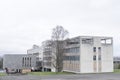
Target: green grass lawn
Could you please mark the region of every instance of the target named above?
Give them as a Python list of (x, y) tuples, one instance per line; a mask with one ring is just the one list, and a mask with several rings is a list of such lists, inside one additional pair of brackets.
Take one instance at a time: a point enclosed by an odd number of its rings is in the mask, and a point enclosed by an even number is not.
[(57, 75), (68, 74), (72, 74), (74, 73), (64, 72), (57, 72), (59, 73), (53, 72), (31, 72), (27, 74), (34, 75)]
[[(31, 72), (27, 74), (32, 75), (62, 75), (73, 74), (75, 73), (65, 72), (57, 72), (59, 73), (53, 72)], [(114, 69), (114, 73), (120, 73), (120, 69)], [(5, 76), (7, 74), (5, 73), (0, 73), (0, 76)]]
[(0, 76), (5, 76), (7, 74), (5, 73), (0, 73)]
[[(73, 74), (75, 73), (65, 72), (57, 72), (59, 73), (53, 72), (31, 72), (27, 74), (34, 75), (61, 75), (64, 74), (62, 75), (66, 74), (65, 75), (69, 74)], [(120, 73), (120, 69), (114, 69), (114, 73)]]
[(120, 73), (120, 69), (114, 69), (115, 74), (116, 73)]

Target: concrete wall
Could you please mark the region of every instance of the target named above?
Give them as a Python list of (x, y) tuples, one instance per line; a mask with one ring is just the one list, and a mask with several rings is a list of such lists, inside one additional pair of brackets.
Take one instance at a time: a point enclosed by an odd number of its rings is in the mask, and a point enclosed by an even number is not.
[[(71, 49), (70, 51), (72, 52), (65, 52), (64, 55), (69, 57), (69, 56), (73, 58), (73, 56), (80, 56), (80, 60), (77, 61), (73, 60), (64, 60), (63, 63), (63, 71), (73, 72), (78, 73), (93, 73), (108, 72), (112, 72), (113, 70), (113, 45), (112, 41), (113, 42), (111, 37), (102, 37), (86, 36), (78, 36), (80, 37), (76, 37), (68, 40), (65, 46), (65, 49)], [(50, 66), (44, 65), (45, 68), (49, 68), (53, 71), (55, 71), (55, 68), (52, 66)], [(71, 50), (73, 49), (70, 48), (75, 48), (77, 47), (79, 48), (79, 52), (77, 53)], [(50, 51), (48, 48), (48, 52), (44, 51), (43, 50), (44, 55), (43, 56), (44, 58), (48, 56), (44, 54), (46, 54)], [(106, 39), (111, 39), (111, 44), (107, 44), (110, 42), (107, 43)], [(50, 46), (45, 45), (44, 47), (46, 51), (48, 47), (49, 48), (52, 46)], [(44, 60), (45, 63), (47, 61), (48, 62), (52, 60)], [(95, 61), (93, 57), (95, 56)], [(95, 47), (95, 52), (94, 50)], [(104, 41), (105, 39), (105, 43)], [(49, 44), (49, 41), (48, 42)]]
[[(81, 64), (80, 73), (91, 73), (106, 72), (113, 72), (113, 45), (111, 44), (101, 44), (101, 39), (105, 39), (108, 37), (93, 37), (93, 44), (82, 44), (82, 41), (81, 44), (81, 48), (80, 52), (81, 50), (80, 58), (81, 56), (80, 60)], [(93, 56), (95, 55), (96, 56), (96, 60), (93, 60)], [(96, 47), (96, 52), (93, 51), (93, 48)], [(98, 59), (99, 55), (101, 55), (101, 60)], [(99, 49), (97, 48), (101, 47), (101, 52), (99, 52)], [(82, 40), (83, 36), (82, 38), (81, 36), (81, 42)]]
[[(108, 72), (113, 72), (113, 45), (112, 41), (113, 42), (111, 37), (99, 37), (85, 36), (81, 36), (79, 37), (80, 39), (80, 43), (79, 47), (80, 51), (78, 56), (80, 56), (80, 61), (79, 61), (76, 63), (80, 66), (76, 67), (74, 66), (75, 64), (75, 62), (69, 61), (70, 60), (64, 61), (63, 70), (64, 71), (79, 73), (93, 73)], [(65, 56), (72, 56), (76, 54), (74, 53), (70, 54), (70, 53), (67, 54), (66, 52)], [(74, 46), (78, 47), (78, 45), (73, 45), (69, 46), (65, 46), (71, 48), (71, 46), (74, 47), (76, 47)], [(112, 43), (108, 44), (110, 41), (107, 42), (108, 39), (112, 40), (111, 41), (111, 42)], [(70, 38), (69, 42), (71, 40)], [(74, 39), (73, 37), (72, 39)], [(105, 43), (104, 41), (105, 39)]]
[[(32, 67), (36, 68), (36, 56), (32, 55), (16, 54), (6, 54), (5, 56), (4, 54), (3, 61), (3, 68), (7, 68), (6, 67), (10, 69), (31, 69)], [(23, 59), (22, 61), (23, 57), (30, 57), (31, 58), (31, 62), (31, 66), (24, 66), (23, 63)], [(26, 64), (30, 64), (30, 63), (26, 63)]]
[(109, 45), (105, 45), (107, 46), (103, 45), (102, 48), (103, 49), (102, 52), (102, 72), (113, 72), (113, 47)]
[(80, 46), (81, 44), (80, 49), (81, 52), (80, 57), (80, 73), (92, 73), (93, 71), (93, 44), (82, 44), (82, 37), (80, 40), (81, 43)]

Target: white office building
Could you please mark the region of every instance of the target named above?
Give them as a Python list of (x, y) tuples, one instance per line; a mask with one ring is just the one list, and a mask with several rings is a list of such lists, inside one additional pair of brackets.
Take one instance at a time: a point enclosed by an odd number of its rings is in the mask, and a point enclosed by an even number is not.
[[(63, 67), (62, 71), (72, 72), (77, 73), (94, 73), (109, 72), (113, 72), (113, 39), (112, 37), (108, 37), (90, 36), (79, 36), (77, 37), (68, 39), (63, 41), (64, 43), (63, 47), (64, 51), (64, 58), (62, 64), (63, 62)], [(29, 49), (28, 51), (28, 55), (29, 54), (39, 55), (39, 58), (41, 58), (42, 64), (43, 62), (42, 67), (43, 71), (50, 71), (54, 72), (56, 71), (54, 66), (53, 65), (53, 51), (54, 51), (52, 47), (51, 40), (47, 40), (43, 42), (42, 43), (42, 50), (40, 47), (34, 46), (33, 45), (33, 49)]]
[(47, 70), (47, 72), (52, 71), (50, 72), (55, 72), (55, 67), (53, 66), (52, 57), (53, 55), (52, 50), (52, 46), (51, 42), (52, 44), (51, 40), (47, 40), (42, 42), (43, 52), (43, 66), (44, 70), (42, 70), (46, 72)]
[(42, 50), (43, 52), (42, 47), (36, 46), (38, 45), (33, 45), (33, 47), (32, 48), (27, 50), (27, 54), (30, 55), (36, 55), (39, 61), (42, 61), (43, 59), (43, 54)]
[(27, 50), (27, 54), (29, 55), (33, 55), (36, 56), (36, 62), (37, 70), (42, 71), (43, 65), (43, 52), (42, 47), (36, 46), (38, 45), (33, 45), (33, 47), (32, 48)]
[(64, 58), (63, 65), (63, 71), (65, 71), (77, 73), (94, 73), (109, 72), (113, 72), (113, 41), (112, 37), (103, 37), (87, 36), (81, 36), (77, 37), (70, 39), (67, 40), (66, 43), (64, 51), (64, 56), (65, 54)]

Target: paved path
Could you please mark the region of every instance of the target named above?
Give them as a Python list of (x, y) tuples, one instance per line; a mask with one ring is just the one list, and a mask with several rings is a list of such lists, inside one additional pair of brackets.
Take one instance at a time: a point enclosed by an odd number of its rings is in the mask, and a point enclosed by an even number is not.
[(57, 75), (45, 76), (41, 76), (27, 75), (14, 75), (4, 76), (0, 77), (0, 80), (120, 80), (120, 74), (114, 73), (106, 73), (102, 74), (77, 74), (63, 75)]

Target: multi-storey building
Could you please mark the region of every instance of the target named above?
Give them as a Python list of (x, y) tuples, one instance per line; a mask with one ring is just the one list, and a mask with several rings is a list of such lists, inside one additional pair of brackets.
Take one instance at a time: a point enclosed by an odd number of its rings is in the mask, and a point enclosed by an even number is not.
[[(62, 64), (63, 62), (63, 71), (65, 71), (77, 73), (91, 73), (108, 72), (112, 72), (113, 70), (113, 41), (112, 37), (103, 37), (87, 36), (78, 36), (80, 37), (71, 38), (63, 41), (62, 43), (64, 43), (63, 48), (64, 49), (63, 56), (64, 58)], [(54, 61), (53, 56), (56, 56), (52, 53), (55, 53), (53, 49), (54, 49), (52, 45), (52, 41), (51, 40), (47, 40), (42, 43), (42, 53), (41, 51), (42, 56), (41, 57), (43, 65), (42, 66), (43, 71), (50, 71), (54, 72), (56, 71), (54, 65), (53, 67), (53, 63)], [(34, 53), (35, 54), (39, 54), (39, 50), (41, 50), (37, 47), (34, 48), (28, 51), (28, 54)]]
[(32, 49), (28, 49), (27, 52), (28, 55), (36, 55), (36, 56), (40, 62), (41, 60), (42, 62), (43, 58), (42, 47), (36, 46), (38, 45), (33, 45)]
[(113, 72), (113, 41), (112, 37), (101, 37), (85, 36), (79, 36), (81, 37), (77, 37), (70, 39), (67, 40), (66, 43), (64, 51), (64, 56), (63, 67), (63, 71), (73, 72), (78, 73), (91, 73), (108, 72)]
[(44, 71), (50, 71), (55, 72), (55, 69), (52, 64), (52, 54), (53, 56), (52, 51), (52, 46), (51, 42), (52, 44), (51, 40), (47, 40), (43, 42), (42, 41), (43, 53), (43, 63)]
[(28, 49), (27, 52), (28, 55), (32, 55), (36, 56), (36, 62), (37, 70), (42, 71), (43, 65), (43, 54), (42, 50), (43, 52), (42, 47), (36, 46), (38, 45), (33, 45), (33, 48), (32, 49)]

